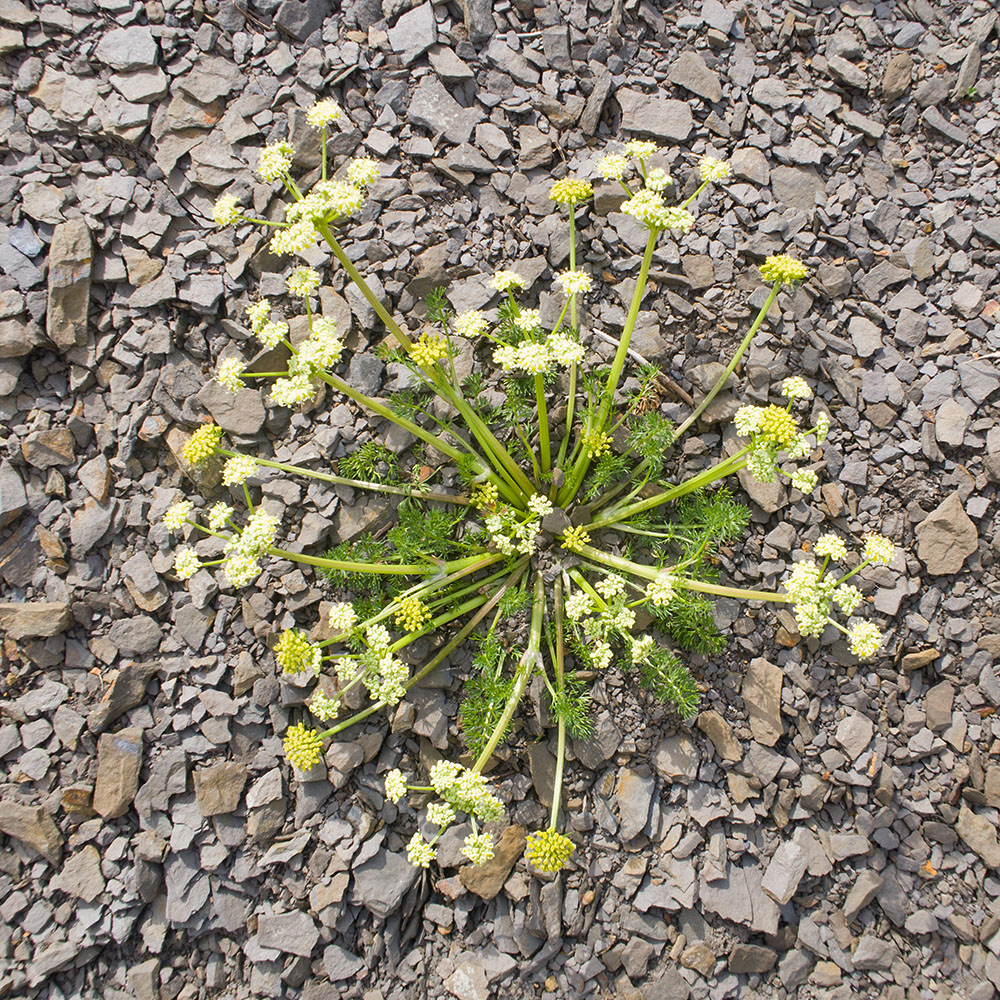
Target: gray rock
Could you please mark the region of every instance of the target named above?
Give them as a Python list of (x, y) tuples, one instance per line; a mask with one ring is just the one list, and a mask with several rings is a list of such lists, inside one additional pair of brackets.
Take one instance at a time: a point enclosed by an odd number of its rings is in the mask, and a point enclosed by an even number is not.
[(904, 95), (910, 89), (913, 65), (913, 60), (909, 53), (901, 52), (892, 56), (887, 64), (882, 83), (882, 94), (884, 102), (891, 103)]
[(730, 953), (727, 964), (730, 972), (738, 974), (762, 974), (770, 971), (777, 962), (777, 953), (772, 949), (768, 947), (750, 944), (737, 944)]
[(794, 991), (807, 980), (815, 962), (814, 957), (804, 949), (795, 948), (785, 954), (778, 965), (778, 976), (787, 991)]
[(974, 812), (963, 801), (956, 825), (956, 831), (963, 841), (991, 868), (1000, 868), (1000, 844), (998, 838), (996, 825), (984, 816)]
[(664, 739), (658, 746), (654, 760), (655, 768), (660, 777), (668, 781), (687, 784), (696, 778), (700, 759), (700, 751), (682, 732)]
[(403, 898), (419, 876), (419, 869), (409, 864), (405, 856), (381, 849), (375, 856), (359, 865), (353, 870), (354, 880), (351, 896), (352, 904), (363, 906), (378, 917), (385, 918), (391, 915), (399, 906)]
[(928, 126), (958, 145), (963, 145), (969, 141), (970, 136), (968, 132), (954, 124), (941, 113), (937, 107), (928, 107), (922, 113), (922, 119)]
[(868, 746), (873, 736), (874, 726), (870, 719), (860, 713), (855, 712), (844, 717), (838, 725), (834, 737), (835, 741), (839, 744), (851, 761), (855, 761)]
[(43, 469), (72, 464), (76, 457), (76, 442), (70, 430), (64, 427), (57, 427), (33, 432), (26, 437), (21, 445), (22, 457), (34, 468)]
[(481, 45), (488, 41), (496, 30), (496, 25), (493, 15), (493, 7), (492, 0), (462, 0), (463, 15), (470, 41), (475, 45)]
[(72, 626), (73, 620), (68, 604), (60, 602), (0, 602), (0, 630), (13, 640), (20, 640), (32, 638), (45, 638), (60, 634)]
[(753, 737), (757, 742), (765, 746), (774, 746), (783, 733), (783, 725), (781, 717), (781, 694), (783, 679), (783, 674), (780, 668), (763, 658), (759, 657), (751, 661), (743, 681), (741, 692), (744, 703), (750, 718), (750, 724)]
[(709, 68), (697, 52), (690, 50), (686, 50), (680, 54), (670, 67), (668, 78), (671, 82), (695, 94), (710, 103), (715, 103), (722, 99), (722, 90), (718, 74)]
[(869, 934), (862, 936), (852, 956), (854, 968), (860, 970), (883, 969), (890, 969), (897, 954), (895, 947), (891, 942)]
[(426, 2), (407, 11), (400, 16), (393, 27), (388, 30), (389, 42), (393, 50), (399, 57), (403, 66), (408, 66), (437, 42), (437, 30), (432, 3)]
[(87, 323), (90, 297), (93, 256), (91, 233), (83, 219), (73, 219), (57, 225), (54, 230), (49, 251), (48, 294), (48, 305), (46, 317), (46, 331), (49, 339), (62, 350), (87, 344)]
[(617, 91), (615, 96), (622, 110), (621, 129), (625, 131), (648, 135), (675, 143), (686, 142), (693, 127), (693, 118), (691, 110), (685, 102), (667, 99), (625, 88)]
[(612, 74), (605, 69), (602, 69), (594, 82), (592, 91), (588, 96), (579, 120), (580, 127), (585, 136), (595, 134), (606, 102), (613, 91), (614, 85)]
[(857, 916), (875, 897), (884, 884), (884, 879), (876, 873), (868, 869), (864, 869), (859, 874), (845, 900), (843, 908), (844, 917), (850, 924)]
[(770, 178), (771, 187), (776, 201), (780, 204), (810, 212), (815, 208), (823, 192), (823, 183), (811, 169), (788, 166), (778, 166), (771, 171)]
[(313, 918), (301, 909), (288, 913), (261, 916), (258, 920), (258, 942), (261, 947), (268, 948), (287, 954), (310, 957), (320, 935)]
[(254, 435), (260, 431), (266, 418), (266, 412), (259, 389), (246, 388), (234, 393), (233, 393), (214, 380), (207, 382), (198, 394), (197, 398), (209, 411), (217, 424), (227, 432), (239, 435)]
[(310, 2), (309, 0), (283, 0), (274, 17), (274, 26), (300, 42), (305, 41), (315, 32), (322, 28), (327, 14), (331, 12), (331, 8), (325, 3)]
[(735, 737), (730, 726), (721, 715), (713, 710), (707, 710), (700, 713), (697, 720), (697, 726), (711, 741), (719, 757), (723, 760), (736, 763), (743, 759), (743, 750), (739, 742)]
[(949, 447), (958, 447), (962, 446), (970, 417), (964, 408), (952, 397), (944, 401), (938, 409), (935, 417), (934, 426), (935, 438), (939, 443)]
[(443, 134), (448, 141), (457, 144), (468, 142), (476, 124), (484, 120), (484, 116), (478, 108), (463, 108), (452, 96), (436, 76), (425, 76), (414, 90), (409, 106), (408, 117), (413, 124), (426, 129), (433, 135)]
[(975, 524), (965, 512), (960, 493), (956, 490), (922, 521), (915, 527), (918, 546), (917, 554), (931, 575), (947, 575), (959, 572), (967, 559), (978, 549), (978, 534)]
[(730, 158), (730, 164), (734, 175), (760, 186), (768, 185), (770, 178), (770, 168), (766, 157), (760, 150), (753, 147), (742, 147), (734, 152)]
[(57, 865), (61, 862), (63, 847), (63, 836), (47, 811), (41, 806), (29, 806), (15, 801), (8, 797), (0, 801), (0, 833), (18, 840), (30, 847), (52, 864)]
[(761, 883), (761, 888), (780, 905), (784, 905), (794, 896), (807, 869), (807, 857), (801, 846), (793, 841), (784, 841), (779, 846), (770, 861)]
[(870, 357), (883, 347), (881, 329), (865, 317), (857, 316), (850, 319), (848, 329), (858, 355), (865, 358)]
[(842, 56), (836, 55), (828, 58), (828, 66), (830, 74), (836, 79), (849, 86), (863, 90), (867, 89), (868, 77), (862, 69)]
[(163, 630), (153, 618), (143, 615), (115, 621), (107, 634), (107, 639), (124, 654), (131, 655), (143, 655), (156, 650), (163, 636)]
[(130, 70), (155, 66), (159, 55), (159, 48), (149, 28), (144, 25), (112, 30), (103, 35), (95, 50), (95, 58), (116, 70)]
[(124, 713), (137, 705), (143, 698), (150, 679), (157, 673), (158, 665), (154, 662), (127, 664), (119, 670), (107, 692), (87, 717), (87, 727), (94, 735), (102, 733)]
[(574, 754), (582, 765), (592, 770), (596, 770), (606, 761), (611, 759), (621, 744), (622, 734), (609, 716), (605, 714), (598, 717), (593, 734), (585, 740), (573, 740), (572, 745)]
[(785, 81), (778, 77), (770, 75), (755, 82), (751, 90), (751, 96), (754, 102), (760, 105), (777, 110), (798, 103), (798, 99), (789, 95)]
[(247, 779), (247, 772), (244, 765), (233, 761), (220, 763), (194, 771), (194, 786), (197, 800), (202, 816), (207, 817), (234, 812), (238, 808)]
[(742, 868), (727, 861), (724, 878), (709, 882), (702, 878), (699, 884), (699, 895), (703, 910), (717, 914), (728, 920), (745, 925), (758, 932), (772, 934), (776, 932), (780, 913), (778, 905), (761, 891), (761, 873), (752, 863)]
[(185, 93), (201, 104), (208, 105), (221, 98), (226, 97), (235, 90), (242, 89), (246, 83), (246, 79), (238, 67), (229, 59), (222, 57), (201, 56), (196, 61), (191, 70), (176, 81), (176, 85)]
[(365, 967), (364, 960), (336, 944), (326, 946), (323, 953), (323, 968), (330, 982), (338, 982), (353, 977)]
[(95, 846), (88, 844), (83, 847), (65, 862), (61, 871), (49, 882), (48, 889), (59, 889), (71, 896), (91, 903), (101, 895), (105, 888), (106, 883), (101, 867), (101, 859), (99, 851)]
[(127, 812), (137, 792), (142, 759), (142, 730), (137, 727), (130, 727), (113, 734), (103, 733), (98, 740), (97, 769), (93, 799), (93, 809), (106, 820), (116, 819)]
[(623, 842), (628, 842), (644, 830), (648, 820), (650, 807), (655, 789), (655, 781), (651, 774), (625, 768), (621, 774), (616, 792), (620, 818), (619, 836)]

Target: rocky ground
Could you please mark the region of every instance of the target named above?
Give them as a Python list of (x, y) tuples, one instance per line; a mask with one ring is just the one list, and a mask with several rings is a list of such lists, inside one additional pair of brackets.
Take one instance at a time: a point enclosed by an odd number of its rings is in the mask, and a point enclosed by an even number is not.
[[(501, 0), (411, 4), (409, 0), (224, 0), (76, 0), (47, 4), (0, 0), (0, 227), (0, 561), (4, 671), (0, 732), (0, 997), (193, 997), (418, 998), (956, 997), (987, 1000), (1000, 985), (998, 576), (1000, 160), (997, 14), (990, 2), (792, 3)], [(277, 678), (267, 644), (278, 627), (313, 620), (327, 589), (291, 564), (271, 566), (257, 590), (234, 594), (206, 573), (178, 586), (159, 515), (190, 484), (177, 465), (182, 436), (209, 412), (240, 441), (282, 457), (329, 459), (382, 430), (336, 398), (302, 416), (266, 407), (256, 392), (228, 400), (205, 376), (219, 356), (248, 340), (238, 316), (251, 293), (280, 294), (283, 278), (259, 241), (206, 227), (215, 194), (233, 184), (263, 212), (271, 193), (248, 171), (262, 143), (290, 135), (307, 167), (316, 161), (300, 108), (333, 94), (354, 123), (333, 146), (339, 155), (365, 146), (385, 167), (349, 251), (402, 315), (442, 281), (460, 309), (489, 303), (486, 274), (516, 262), (551, 309), (546, 280), (566, 259), (564, 225), (546, 198), (551, 176), (586, 170), (618, 135), (656, 137), (684, 191), (693, 188), (693, 152), (732, 156), (736, 178), (700, 206), (697, 230), (659, 250), (635, 346), (694, 397), (761, 297), (753, 266), (785, 247), (816, 269), (751, 352), (735, 395), (759, 401), (788, 373), (806, 374), (834, 419), (817, 504), (752, 485), (753, 533), (724, 566), (728, 579), (772, 586), (821, 524), (855, 535), (881, 529), (901, 544), (895, 562), (862, 578), (891, 640), (881, 657), (859, 666), (836, 636), (802, 645), (787, 614), (720, 601), (718, 615), (733, 635), (727, 655), (697, 666), (708, 692), (695, 725), (680, 725), (612, 676), (597, 685), (597, 736), (574, 747), (567, 780), (576, 860), (563, 876), (543, 881), (523, 868), (523, 827), (538, 824), (551, 750), (527, 725), (496, 777), (512, 819), (495, 864), (474, 875), (459, 869), (454, 842), (428, 874), (410, 868), (400, 854), (408, 820), (382, 801), (381, 773), (455, 741), (457, 671), (447, 669), (410, 698), (417, 711), (366, 727), (330, 749), (321, 781), (290, 776), (277, 739), (303, 695)], [(583, 228), (586, 265), (612, 285), (593, 305), (587, 337), (620, 331), (639, 243), (611, 188), (601, 187)], [(297, 547), (317, 551), (378, 515), (347, 491), (265, 482)], [(348, 379), (376, 394), (393, 378), (366, 348), (380, 337), (372, 310), (335, 277), (323, 303), (351, 331)], [(687, 444), (690, 458), (720, 449), (721, 423)]]

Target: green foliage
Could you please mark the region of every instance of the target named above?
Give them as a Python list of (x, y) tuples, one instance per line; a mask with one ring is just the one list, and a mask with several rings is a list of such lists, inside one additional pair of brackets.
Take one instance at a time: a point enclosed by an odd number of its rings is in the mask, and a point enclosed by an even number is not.
[[(491, 739), (502, 716), (507, 699), (512, 689), (513, 679), (504, 677), (502, 670), (505, 652), (499, 639), (492, 630), (486, 636), (479, 639), (480, 648), (473, 660), (474, 673), (464, 684), (464, 698), (460, 708), (460, 722), (465, 740), (470, 750), (478, 755)], [(509, 728), (509, 722), (501, 736), (501, 741)]]
[(590, 709), (590, 700), (589, 693), (584, 683), (574, 678), (566, 677), (563, 692), (559, 693), (552, 699), (551, 710), (553, 717), (564, 720), (568, 732), (575, 739), (585, 739), (592, 735), (594, 730), (593, 721)]
[(534, 401), (534, 383), (531, 376), (523, 376), (509, 375), (504, 378), (504, 384), (506, 399), (500, 408), (499, 415), (503, 421), (524, 426), (530, 419), (533, 413)]
[(446, 288), (442, 285), (433, 290), (426, 296), (427, 318), (429, 323), (437, 325), (446, 330), (449, 322), (454, 313), (447, 298)]
[(592, 466), (583, 486), (583, 492), (585, 500), (590, 501), (609, 488), (622, 480), (628, 473), (633, 463), (625, 456), (617, 455), (611, 452), (607, 452), (598, 458)]
[(636, 452), (640, 458), (648, 462), (652, 478), (658, 478), (662, 471), (665, 456), (674, 442), (674, 428), (672, 422), (655, 411), (650, 411), (642, 414), (635, 415), (630, 419), (627, 446)]
[(339, 473), (344, 477), (383, 484), (398, 484), (401, 480), (398, 459), (386, 446), (370, 440), (339, 461)]
[(464, 520), (465, 514), (460, 510), (457, 514), (451, 509), (425, 507), (413, 498), (406, 498), (399, 505), (397, 512), (397, 523), (386, 535), (395, 550), (393, 561), (404, 563), (421, 562), (428, 556), (443, 559), (453, 558), (467, 547), (457, 532), (458, 525)]
[(650, 606), (657, 627), (670, 636), (685, 650), (694, 651), (715, 656), (725, 648), (725, 641), (715, 624), (713, 611), (715, 602), (699, 594), (684, 590), (679, 590), (673, 600), (665, 607)]
[(697, 713), (700, 696), (696, 682), (686, 667), (670, 652), (661, 648), (654, 651), (648, 662), (641, 664), (639, 668), (640, 684), (661, 701), (671, 704), (686, 719)]
[(432, 398), (430, 392), (422, 387), (411, 387), (405, 389), (401, 389), (389, 394), (387, 402), (390, 409), (397, 415), (412, 421), (426, 408)]

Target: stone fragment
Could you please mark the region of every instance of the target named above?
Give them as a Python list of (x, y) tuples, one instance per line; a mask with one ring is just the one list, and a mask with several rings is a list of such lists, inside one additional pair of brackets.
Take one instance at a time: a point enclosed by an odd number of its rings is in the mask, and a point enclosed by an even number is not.
[(122, 653), (129, 655), (143, 655), (156, 651), (163, 636), (163, 629), (152, 617), (145, 615), (137, 615), (132, 617), (120, 619), (113, 623), (107, 634), (107, 640)]
[(139, 704), (143, 698), (150, 679), (157, 673), (158, 665), (154, 662), (129, 663), (117, 673), (103, 698), (87, 716), (87, 728), (96, 735), (102, 733), (124, 713)]
[(770, 177), (771, 188), (776, 201), (780, 204), (810, 212), (815, 208), (823, 193), (823, 183), (812, 169), (789, 166), (779, 166), (771, 170)]
[(620, 818), (619, 836), (623, 842), (628, 842), (644, 830), (649, 816), (649, 812), (655, 787), (655, 781), (651, 774), (626, 768), (622, 771), (616, 792)]
[(244, 766), (234, 761), (227, 761), (194, 771), (194, 786), (197, 800), (202, 816), (207, 817), (234, 812), (238, 808), (247, 779), (247, 772)]
[(520, 825), (514, 825), (505, 829), (496, 843), (493, 858), (479, 865), (468, 864), (461, 867), (459, 871), (460, 880), (467, 890), (486, 900), (493, 899), (500, 891), (517, 862), (524, 853), (526, 842), (526, 828)]
[(740, 974), (762, 974), (770, 971), (777, 962), (777, 953), (769, 947), (750, 944), (737, 944), (730, 953), (728, 960), (728, 968), (731, 973)]
[(935, 131), (943, 135), (958, 145), (963, 145), (969, 141), (970, 134), (944, 116), (936, 106), (924, 108), (921, 116), (924, 122)]
[(763, 658), (758, 657), (751, 661), (744, 679), (741, 693), (750, 718), (751, 731), (756, 741), (766, 746), (774, 746), (783, 733), (783, 724), (781, 718), (781, 693), (783, 677), (781, 669)]
[(612, 75), (607, 69), (602, 67), (597, 77), (593, 82), (593, 88), (587, 99), (579, 119), (580, 127), (585, 135), (595, 135), (606, 102), (611, 94), (614, 84)]
[(15, 467), (5, 459), (0, 462), (0, 528), (4, 528), (15, 521), (28, 507), (26, 490), (23, 482)]
[(929, 648), (919, 651), (905, 654), (902, 659), (901, 666), (904, 672), (911, 672), (922, 668), (936, 661), (941, 655), (940, 651), (935, 648)]
[(717, 753), (721, 759), (734, 763), (743, 760), (743, 750), (739, 742), (735, 737), (730, 726), (720, 714), (713, 710), (707, 710), (700, 713), (697, 720), (697, 726), (711, 741)]
[(98, 44), (94, 53), (96, 59), (116, 70), (130, 70), (155, 66), (159, 55), (158, 46), (149, 28), (145, 26), (133, 26), (126, 28), (114, 29), (104, 34)]
[(48, 889), (59, 889), (71, 896), (81, 899), (89, 903), (94, 901), (104, 890), (106, 882), (101, 869), (101, 858), (98, 850), (92, 843), (83, 847), (67, 860), (59, 874), (49, 882)]
[(708, 978), (713, 973), (717, 959), (715, 954), (704, 944), (699, 943), (688, 947), (682, 952), (679, 961), (682, 967), (696, 970), (704, 977)]
[(199, 392), (197, 398), (209, 411), (217, 424), (225, 431), (239, 435), (251, 436), (259, 432), (263, 426), (266, 416), (266, 412), (259, 390), (250, 388), (242, 389), (236, 393), (232, 393), (216, 381), (211, 379)]
[(703, 875), (699, 883), (699, 895), (703, 910), (717, 914), (728, 920), (745, 925), (758, 932), (770, 934), (776, 933), (780, 911), (778, 905), (768, 896), (761, 891), (761, 873), (754, 864), (739, 866), (726, 862), (724, 878), (707, 881)]
[(767, 158), (760, 150), (754, 147), (741, 147), (734, 152), (730, 158), (730, 164), (734, 175), (759, 186), (768, 185), (770, 178), (770, 169)]
[(700, 759), (698, 748), (682, 732), (664, 739), (658, 746), (654, 760), (655, 768), (660, 777), (671, 782), (689, 783), (696, 778)]
[(455, 966), (454, 971), (444, 980), (443, 984), (450, 994), (460, 1000), (489, 1000), (491, 993), (488, 979), (485, 971), (481, 965), (470, 961), (463, 961)]
[(1000, 868), (1000, 843), (995, 825), (984, 816), (974, 812), (963, 801), (956, 826), (956, 831), (963, 841), (991, 868)]
[(870, 934), (866, 934), (861, 937), (852, 957), (853, 967), (857, 970), (870, 970), (874, 969), (887, 970), (893, 965), (893, 961), (897, 954), (896, 950), (892, 942)]
[(56, 226), (53, 232), (48, 258), (48, 302), (46, 318), (46, 331), (49, 338), (56, 346), (63, 350), (86, 345), (93, 259), (92, 237), (87, 224), (81, 219), (71, 219)]
[(882, 92), (883, 100), (887, 103), (891, 103), (901, 97), (908, 91), (910, 86), (913, 66), (913, 60), (909, 53), (901, 52), (892, 56), (887, 64), (882, 83)]
[(693, 117), (690, 107), (683, 101), (671, 100), (625, 88), (617, 91), (615, 96), (622, 110), (621, 129), (625, 131), (648, 135), (675, 143), (686, 141), (693, 127)]
[(434, 74), (422, 78), (413, 92), (409, 105), (408, 118), (411, 123), (426, 129), (433, 135), (443, 134), (448, 141), (457, 144), (468, 142), (476, 124), (484, 120), (484, 116), (478, 108), (464, 108), (451, 95), (440, 80)]
[(9, 798), (0, 800), (0, 832), (29, 846), (53, 865), (58, 865), (62, 859), (63, 841), (62, 835), (49, 814), (42, 806), (29, 806), (16, 802)]
[(428, 1), (407, 11), (400, 16), (393, 27), (388, 30), (389, 43), (400, 59), (403, 66), (408, 66), (437, 42), (437, 30), (432, 3)]
[(962, 446), (970, 417), (964, 408), (952, 397), (944, 401), (936, 412), (934, 426), (936, 440), (947, 447), (957, 448)]
[(794, 896), (799, 884), (807, 869), (808, 861), (806, 854), (800, 845), (793, 841), (784, 841), (775, 852), (770, 861), (761, 882), (761, 888), (780, 905), (784, 905)]
[(320, 935), (313, 918), (301, 909), (288, 913), (263, 915), (258, 918), (258, 942), (261, 947), (268, 948), (287, 954), (310, 957)]
[(127, 812), (137, 792), (142, 759), (142, 730), (138, 727), (130, 727), (113, 734), (103, 733), (98, 740), (97, 773), (94, 789), (93, 809), (106, 820), (116, 819)]
[(868, 746), (873, 736), (874, 726), (870, 719), (858, 712), (854, 712), (844, 717), (837, 726), (834, 738), (847, 755), (851, 761), (855, 761)]
[(303, 42), (323, 27), (324, 20), (331, 9), (326, 3), (309, 2), (309, 0), (283, 0), (274, 16), (274, 26), (299, 42)]
[(943, 680), (928, 690), (925, 696), (924, 705), (927, 728), (934, 732), (946, 729), (951, 726), (955, 691), (950, 681)]
[(73, 620), (68, 604), (60, 602), (0, 602), (0, 631), (4, 632), (10, 639), (17, 640), (32, 638), (45, 638), (60, 634), (72, 626)]
[(843, 908), (844, 916), (848, 923), (852, 922), (857, 916), (875, 897), (884, 884), (884, 879), (876, 873), (868, 869), (864, 869), (859, 874), (845, 900)]
[(685, 49), (672, 64), (668, 73), (668, 78), (672, 83), (693, 93), (710, 103), (715, 103), (721, 100), (722, 90), (718, 74), (707, 66), (701, 56), (695, 51)]
[[(384, 919), (392, 914), (398, 908), (404, 897), (419, 875), (419, 869), (409, 864), (405, 856), (381, 850), (373, 857), (355, 867), (353, 871), (354, 879), (350, 901), (356, 905), (362, 905), (376, 916)], [(499, 891), (502, 880), (495, 891)]]
[(470, 41), (475, 45), (481, 45), (488, 41), (496, 29), (496, 25), (493, 14), (493, 5), (492, 0), (462, 0), (463, 15)]
[(364, 961), (356, 955), (337, 945), (328, 945), (323, 951), (323, 968), (330, 982), (337, 982), (354, 977), (365, 967)]
[(916, 527), (918, 546), (917, 554), (931, 575), (947, 575), (959, 572), (967, 559), (978, 549), (978, 534), (975, 524), (965, 512), (960, 493), (956, 490), (950, 495)]
[(75, 459), (76, 442), (72, 434), (67, 428), (58, 427), (31, 432), (22, 442), (21, 451), (24, 458), (33, 468), (43, 469), (72, 464)]

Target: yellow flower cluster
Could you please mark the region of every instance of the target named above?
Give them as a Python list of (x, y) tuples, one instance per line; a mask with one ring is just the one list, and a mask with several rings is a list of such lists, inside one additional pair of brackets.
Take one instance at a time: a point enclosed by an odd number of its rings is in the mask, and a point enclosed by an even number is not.
[(783, 447), (792, 444), (797, 438), (799, 433), (796, 418), (784, 408), (773, 404), (765, 408), (760, 418), (758, 433), (765, 441), (779, 447)]
[(321, 649), (309, 641), (305, 633), (296, 629), (286, 629), (281, 635), (274, 648), (275, 658), (284, 674), (297, 674), (307, 670), (315, 674), (320, 672)]
[(542, 872), (551, 873), (560, 871), (569, 859), (574, 849), (574, 845), (571, 840), (552, 829), (531, 833), (527, 838), (525, 857), (535, 868)]
[(304, 771), (312, 769), (318, 762), (322, 755), (323, 743), (316, 729), (308, 729), (304, 724), (300, 723), (289, 728), (286, 732), (283, 742), (283, 746), (286, 757), (293, 766)]
[(570, 551), (579, 551), (579, 549), (590, 541), (590, 535), (584, 526), (571, 526), (562, 534), (562, 547)]
[(588, 458), (596, 458), (610, 450), (611, 439), (610, 435), (603, 431), (595, 430), (588, 430), (583, 435), (582, 439), (583, 447), (587, 450)]
[(431, 619), (431, 612), (419, 598), (412, 596), (401, 601), (395, 616), (396, 624), (407, 632), (415, 632)]
[(562, 205), (573, 205), (589, 198), (593, 195), (592, 185), (588, 181), (573, 177), (568, 177), (555, 182), (550, 191), (550, 199)]
[(439, 359), (447, 355), (447, 346), (444, 338), (433, 334), (424, 333), (411, 348), (410, 355), (414, 362), (421, 367), (431, 367)]
[(808, 267), (791, 256), (784, 254), (768, 256), (760, 269), (761, 276), (766, 282), (775, 283), (784, 286), (792, 286), (806, 279), (810, 273)]
[(205, 461), (215, 453), (220, 445), (223, 430), (212, 422), (198, 428), (190, 437), (183, 447), (182, 454), (186, 461), (192, 464), (199, 464)]
[(470, 503), (475, 509), (482, 510), (494, 507), (498, 499), (498, 487), (490, 481), (476, 486), (471, 495)]

